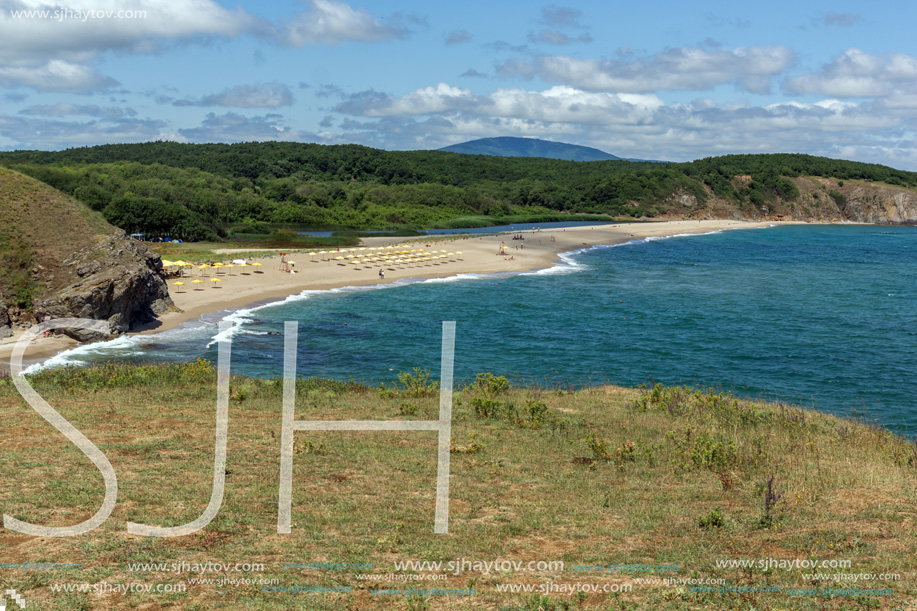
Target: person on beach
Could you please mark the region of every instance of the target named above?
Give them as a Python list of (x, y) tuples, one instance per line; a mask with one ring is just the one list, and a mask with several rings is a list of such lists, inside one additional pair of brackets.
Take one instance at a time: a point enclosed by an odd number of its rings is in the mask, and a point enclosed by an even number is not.
[(384, 279), (385, 275), (384, 274), (384, 270), (380, 269), (379, 272), (380, 279)]

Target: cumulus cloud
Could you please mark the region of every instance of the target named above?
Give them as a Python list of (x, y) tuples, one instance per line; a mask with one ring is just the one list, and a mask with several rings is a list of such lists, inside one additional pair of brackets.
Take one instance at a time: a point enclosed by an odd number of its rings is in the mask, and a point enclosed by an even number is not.
[[(76, 0), (65, 7), (47, 3), (43, 0), (15, 0), (15, 7), (0, 14), (0, 58), (6, 62), (39, 61), (48, 57), (66, 57), (72, 61), (84, 62), (103, 51), (149, 52), (157, 49), (160, 41), (205, 36), (231, 36), (265, 27), (262, 21), (240, 10), (231, 11), (210, 0), (97, 0), (90, 3), (86, 0)], [(45, 17), (21, 14), (14, 16), (14, 11), (48, 11)], [(126, 18), (128, 14), (136, 17)]]
[[(0, 17), (0, 84), (9, 87), (24, 86), (43, 91), (87, 92), (112, 87), (117, 82), (87, 65), (105, 52), (147, 53), (159, 51), (164, 41), (188, 40), (217, 36), (234, 36), (243, 32), (265, 30), (264, 22), (239, 10), (231, 11), (210, 0), (98, 0), (91, 3), (86, 0), (77, 0), (65, 7), (39, 0), (13, 0), (6, 3)], [(43, 16), (38, 13), (23, 13), (19, 11), (44, 11)]]
[(118, 85), (117, 81), (102, 74), (93, 67), (60, 60), (51, 60), (35, 65), (12, 65), (0, 66), (0, 86), (13, 88), (23, 86), (32, 88), (38, 91), (51, 92), (86, 93), (93, 91), (108, 89)]
[(293, 17), (285, 26), (281, 38), (288, 46), (301, 47), (308, 44), (325, 43), (337, 43), (346, 41), (375, 42), (405, 37), (409, 31), (399, 26), (390, 26), (363, 10), (355, 10), (345, 3), (332, 0), (310, 0), (310, 10)]
[(448, 45), (463, 44), (469, 42), (472, 38), (472, 34), (467, 30), (464, 29), (460, 30), (456, 30), (449, 33), (445, 43)]
[(127, 117), (135, 117), (138, 113), (133, 109), (129, 108), (109, 107), (101, 107), (95, 104), (83, 105), (79, 105), (63, 103), (43, 105), (34, 105), (19, 111), (19, 114), (33, 116), (87, 116), (108, 119), (121, 119)]
[(794, 62), (793, 53), (784, 46), (769, 47), (745, 47), (732, 50), (712, 48), (683, 48), (671, 49), (644, 59), (629, 59), (608, 60), (582, 59), (565, 56), (539, 56), (530, 61), (510, 59), (499, 68), (500, 74), (536, 75), (548, 82), (556, 82), (587, 90), (641, 93), (663, 90), (703, 90), (730, 83), (741, 89), (756, 93), (768, 93), (772, 77), (781, 73)]
[(292, 105), (293, 101), (292, 93), (286, 85), (279, 83), (265, 83), (267, 84), (243, 85), (229, 88), (220, 93), (204, 96), (198, 99), (185, 99), (172, 102), (173, 106), (214, 106), (244, 108), (278, 108)]
[(518, 89), (500, 89), (488, 95), (476, 95), (467, 90), (441, 83), (434, 87), (423, 88), (399, 98), (373, 91), (355, 94), (334, 109), (340, 113), (369, 117), (383, 117), (462, 113), (466, 115), (500, 117), (556, 123), (604, 124), (625, 121), (637, 121), (662, 106), (662, 102), (656, 95), (636, 94), (616, 94), (587, 92), (563, 86), (557, 86), (541, 92)]
[(785, 84), (786, 91), (796, 94), (816, 94), (842, 98), (871, 97), (882, 97), (917, 94), (917, 58), (901, 53), (878, 55), (867, 54), (855, 48), (846, 51), (816, 72), (788, 79)]
[(689, 103), (667, 104), (653, 93), (616, 93), (589, 91), (568, 86), (556, 86), (540, 91), (517, 88), (501, 89), (482, 95), (466, 89), (442, 83), (397, 96), (371, 90), (349, 96), (334, 110), (356, 118), (341, 122), (338, 137), (385, 148), (438, 148), (454, 142), (481, 137), (504, 135), (557, 139), (596, 147), (620, 156), (680, 160), (727, 153), (796, 151), (828, 156), (854, 158), (908, 168), (917, 168), (917, 145), (905, 137), (913, 116), (909, 113), (896, 114), (875, 102), (857, 103), (832, 97), (809, 103), (791, 100), (759, 107), (745, 102), (718, 103), (711, 98), (700, 98)]
[(233, 142), (279, 140), (297, 140), (297, 133), (282, 124), (280, 115), (271, 113), (262, 116), (248, 117), (235, 113), (230, 112), (220, 115), (209, 113), (199, 127), (182, 129), (177, 130), (182, 136), (196, 142)]
[(460, 77), (479, 78), (487, 78), (487, 75), (475, 69), (471, 68), (460, 75)]

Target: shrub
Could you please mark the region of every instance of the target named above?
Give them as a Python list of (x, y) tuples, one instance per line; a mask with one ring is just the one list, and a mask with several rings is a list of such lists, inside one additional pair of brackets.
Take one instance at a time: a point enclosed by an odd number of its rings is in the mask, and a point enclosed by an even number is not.
[(495, 376), (490, 373), (477, 373), (475, 384), (484, 394), (492, 397), (510, 390), (511, 386), (508, 380), (505, 376)]
[(592, 453), (595, 460), (599, 460), (608, 461), (614, 457), (609, 450), (607, 442), (596, 435), (593, 435), (585, 440)]
[(722, 528), (725, 524), (725, 518), (719, 506), (714, 508), (705, 516), (698, 517), (698, 526), (703, 529), (718, 528), (716, 529)]
[(502, 402), (484, 397), (476, 397), (471, 400), (471, 404), (477, 416), (483, 418), (494, 418), (498, 417), (500, 411), (503, 406)]
[(429, 370), (425, 370), (415, 367), (412, 372), (401, 372), (397, 374), (398, 382), (401, 385), (398, 391), (400, 395), (416, 398), (435, 395), (439, 390), (439, 383), (433, 380)]
[(696, 466), (718, 471), (735, 462), (736, 450), (735, 443), (718, 435), (714, 435), (706, 430), (697, 435), (689, 451), (689, 455), (692, 461)]

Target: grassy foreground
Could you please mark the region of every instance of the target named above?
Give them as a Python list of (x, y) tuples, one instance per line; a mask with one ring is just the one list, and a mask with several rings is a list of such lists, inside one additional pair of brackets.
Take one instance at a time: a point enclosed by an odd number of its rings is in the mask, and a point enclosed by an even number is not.
[[(502, 611), (580, 609), (913, 609), (917, 601), (917, 581), (912, 570), (916, 551), (917, 447), (883, 429), (789, 406), (741, 401), (727, 395), (681, 388), (512, 389), (503, 378), (484, 374), (454, 392), (449, 535), (433, 534), (437, 434), (430, 432), (299, 432), (295, 433), (292, 534), (276, 533), (282, 381), (232, 378), (225, 496), (219, 514), (206, 528), (186, 537), (163, 539), (128, 536), (125, 522), (170, 526), (194, 521), (207, 506), (212, 486), (216, 376), (211, 364), (200, 362), (157, 366), (107, 366), (46, 372), (29, 378), (39, 394), (105, 452), (118, 475), (118, 503), (110, 518), (94, 532), (71, 538), (31, 537), (0, 528), (0, 586), (22, 594), (30, 609), (227, 609), (490, 609)], [(0, 380), (0, 508), (4, 514), (41, 525), (70, 526), (95, 514), (104, 497), (101, 475), (84, 455), (42, 419), (7, 380)], [(414, 371), (387, 388), (309, 379), (297, 381), (296, 419), (432, 420), (438, 417), (438, 392), (424, 372)], [(395, 562), (458, 560), (459, 570), (396, 567)], [(81, 568), (2, 568), (29, 563), (82, 564)], [(152, 592), (118, 592), (117, 587), (151, 585)], [(521, 570), (489, 565), (494, 561), (522, 561)], [(443, 596), (442, 590), (463, 590), (466, 595)], [(205, 568), (208, 563), (229, 564), (229, 569)], [(88, 590), (67, 592), (62, 584)]]

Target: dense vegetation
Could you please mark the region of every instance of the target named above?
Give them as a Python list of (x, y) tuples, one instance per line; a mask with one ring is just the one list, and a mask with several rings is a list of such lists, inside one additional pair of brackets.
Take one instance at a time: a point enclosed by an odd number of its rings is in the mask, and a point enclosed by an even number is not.
[(41, 180), (81, 200), (123, 229), (186, 238), (218, 238), (240, 222), (242, 232), (257, 231), (257, 223), (297, 223), (312, 227), (393, 228), (500, 223), (511, 215), (519, 219), (552, 218), (573, 212), (648, 218), (674, 209), (680, 196), (693, 196), (702, 207), (711, 194), (749, 211), (767, 202), (797, 198), (798, 190), (787, 177), (815, 176), (872, 181), (917, 188), (917, 174), (883, 166), (794, 154), (724, 156), (677, 164), (641, 163), (622, 161), (574, 162), (540, 158), (516, 158), (464, 155), (435, 151), (383, 151), (356, 145), (326, 146), (300, 143), (188, 144), (156, 142), (143, 144), (85, 147), (56, 152), (25, 151), (0, 154), (0, 162)]

